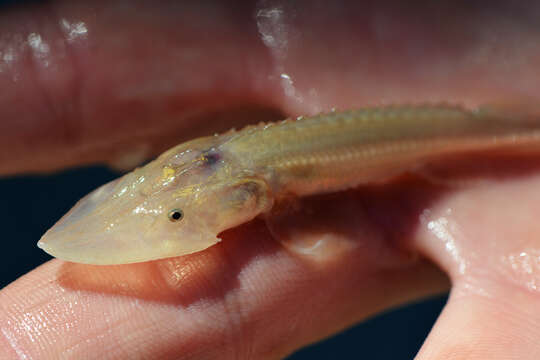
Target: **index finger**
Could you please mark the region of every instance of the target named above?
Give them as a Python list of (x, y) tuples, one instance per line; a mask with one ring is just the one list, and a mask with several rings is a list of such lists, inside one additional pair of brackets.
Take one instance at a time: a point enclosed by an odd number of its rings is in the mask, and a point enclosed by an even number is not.
[[(0, 354), (6, 358), (18, 356), (45, 358), (59, 356), (74, 357), (116, 358), (139, 356), (146, 358), (233, 358), (242, 357), (264, 359), (281, 358), (301, 346), (317, 340), (387, 307), (444, 290), (447, 286), (446, 277), (426, 261), (413, 261), (383, 238), (375, 239), (368, 233), (363, 240), (354, 239), (352, 234), (367, 231), (371, 225), (367, 223), (343, 227), (337, 242), (351, 242), (344, 252), (326, 235), (327, 245), (320, 248), (313, 257), (292, 253), (275, 241), (261, 222), (256, 221), (223, 234), (224, 241), (206, 251), (183, 257), (144, 263), (118, 266), (90, 266), (54, 260), (38, 268), (0, 292), (0, 327), (4, 336), (0, 348)], [(313, 204), (316, 216), (318, 207), (337, 206), (336, 199), (318, 199), (319, 205)], [(340, 218), (343, 223), (354, 223), (352, 219)], [(313, 241), (318, 241), (320, 235), (312, 234)]]

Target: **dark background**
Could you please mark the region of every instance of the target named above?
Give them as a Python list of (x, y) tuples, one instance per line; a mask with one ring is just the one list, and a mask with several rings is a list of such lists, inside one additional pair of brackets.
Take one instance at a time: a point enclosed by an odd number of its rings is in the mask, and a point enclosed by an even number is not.
[[(49, 176), (35, 176), (17, 177), (0, 180), (0, 196), (2, 200), (0, 210), (0, 225), (3, 231), (2, 242), (3, 260), (0, 264), (0, 288), (51, 258), (35, 245), (42, 234), (79, 199), (94, 188), (119, 175), (104, 168), (94, 167), (72, 170)], [(290, 360), (319, 359), (348, 359), (355, 358), (400, 360), (413, 358), (429, 331), (446, 300), (445, 296), (432, 300), (398, 309), (374, 318), (324, 342), (300, 351), (288, 359)]]

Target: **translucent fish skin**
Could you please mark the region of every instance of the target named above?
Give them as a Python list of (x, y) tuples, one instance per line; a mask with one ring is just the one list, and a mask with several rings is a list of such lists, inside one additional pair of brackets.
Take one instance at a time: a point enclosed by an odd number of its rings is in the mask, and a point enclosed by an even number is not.
[[(147, 165), (101, 187), (84, 198), (38, 241), (38, 246), (53, 256), (69, 261), (92, 264), (120, 264), (146, 261), (187, 254), (203, 250), (220, 241), (217, 235), (222, 231), (241, 224), (269, 211), (280, 197), (293, 194), (298, 196), (337, 191), (363, 184), (385, 181), (403, 172), (443, 158), (447, 155), (492, 149), (526, 147), (540, 142), (540, 119), (533, 116), (510, 117), (494, 111), (479, 110), (467, 111), (460, 107), (442, 106), (393, 106), (327, 114), (248, 127), (239, 131), (197, 139), (172, 148)], [(170, 216), (176, 212), (181, 219), (176, 220)]]

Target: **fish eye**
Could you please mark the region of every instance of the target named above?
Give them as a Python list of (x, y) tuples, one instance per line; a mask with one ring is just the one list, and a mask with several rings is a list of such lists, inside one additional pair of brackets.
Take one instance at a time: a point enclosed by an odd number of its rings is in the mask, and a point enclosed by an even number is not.
[(172, 209), (174, 210), (170, 210), (168, 214), (168, 217), (170, 221), (174, 222), (178, 221), (182, 219), (184, 215), (182, 210), (180, 209)]

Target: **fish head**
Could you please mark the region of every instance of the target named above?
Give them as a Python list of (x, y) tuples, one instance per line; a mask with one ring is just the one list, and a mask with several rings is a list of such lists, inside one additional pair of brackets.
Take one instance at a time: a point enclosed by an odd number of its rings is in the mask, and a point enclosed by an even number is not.
[(67, 261), (91, 264), (122, 264), (146, 261), (188, 254), (203, 250), (219, 242), (218, 234), (224, 230), (250, 220), (268, 207), (265, 194), (267, 188), (264, 181), (236, 174), (231, 168), (230, 162), (203, 142), (203, 144), (187, 144), (170, 150), (149, 164), (100, 187), (83, 198), (42, 237), (37, 245), (51, 255)]

